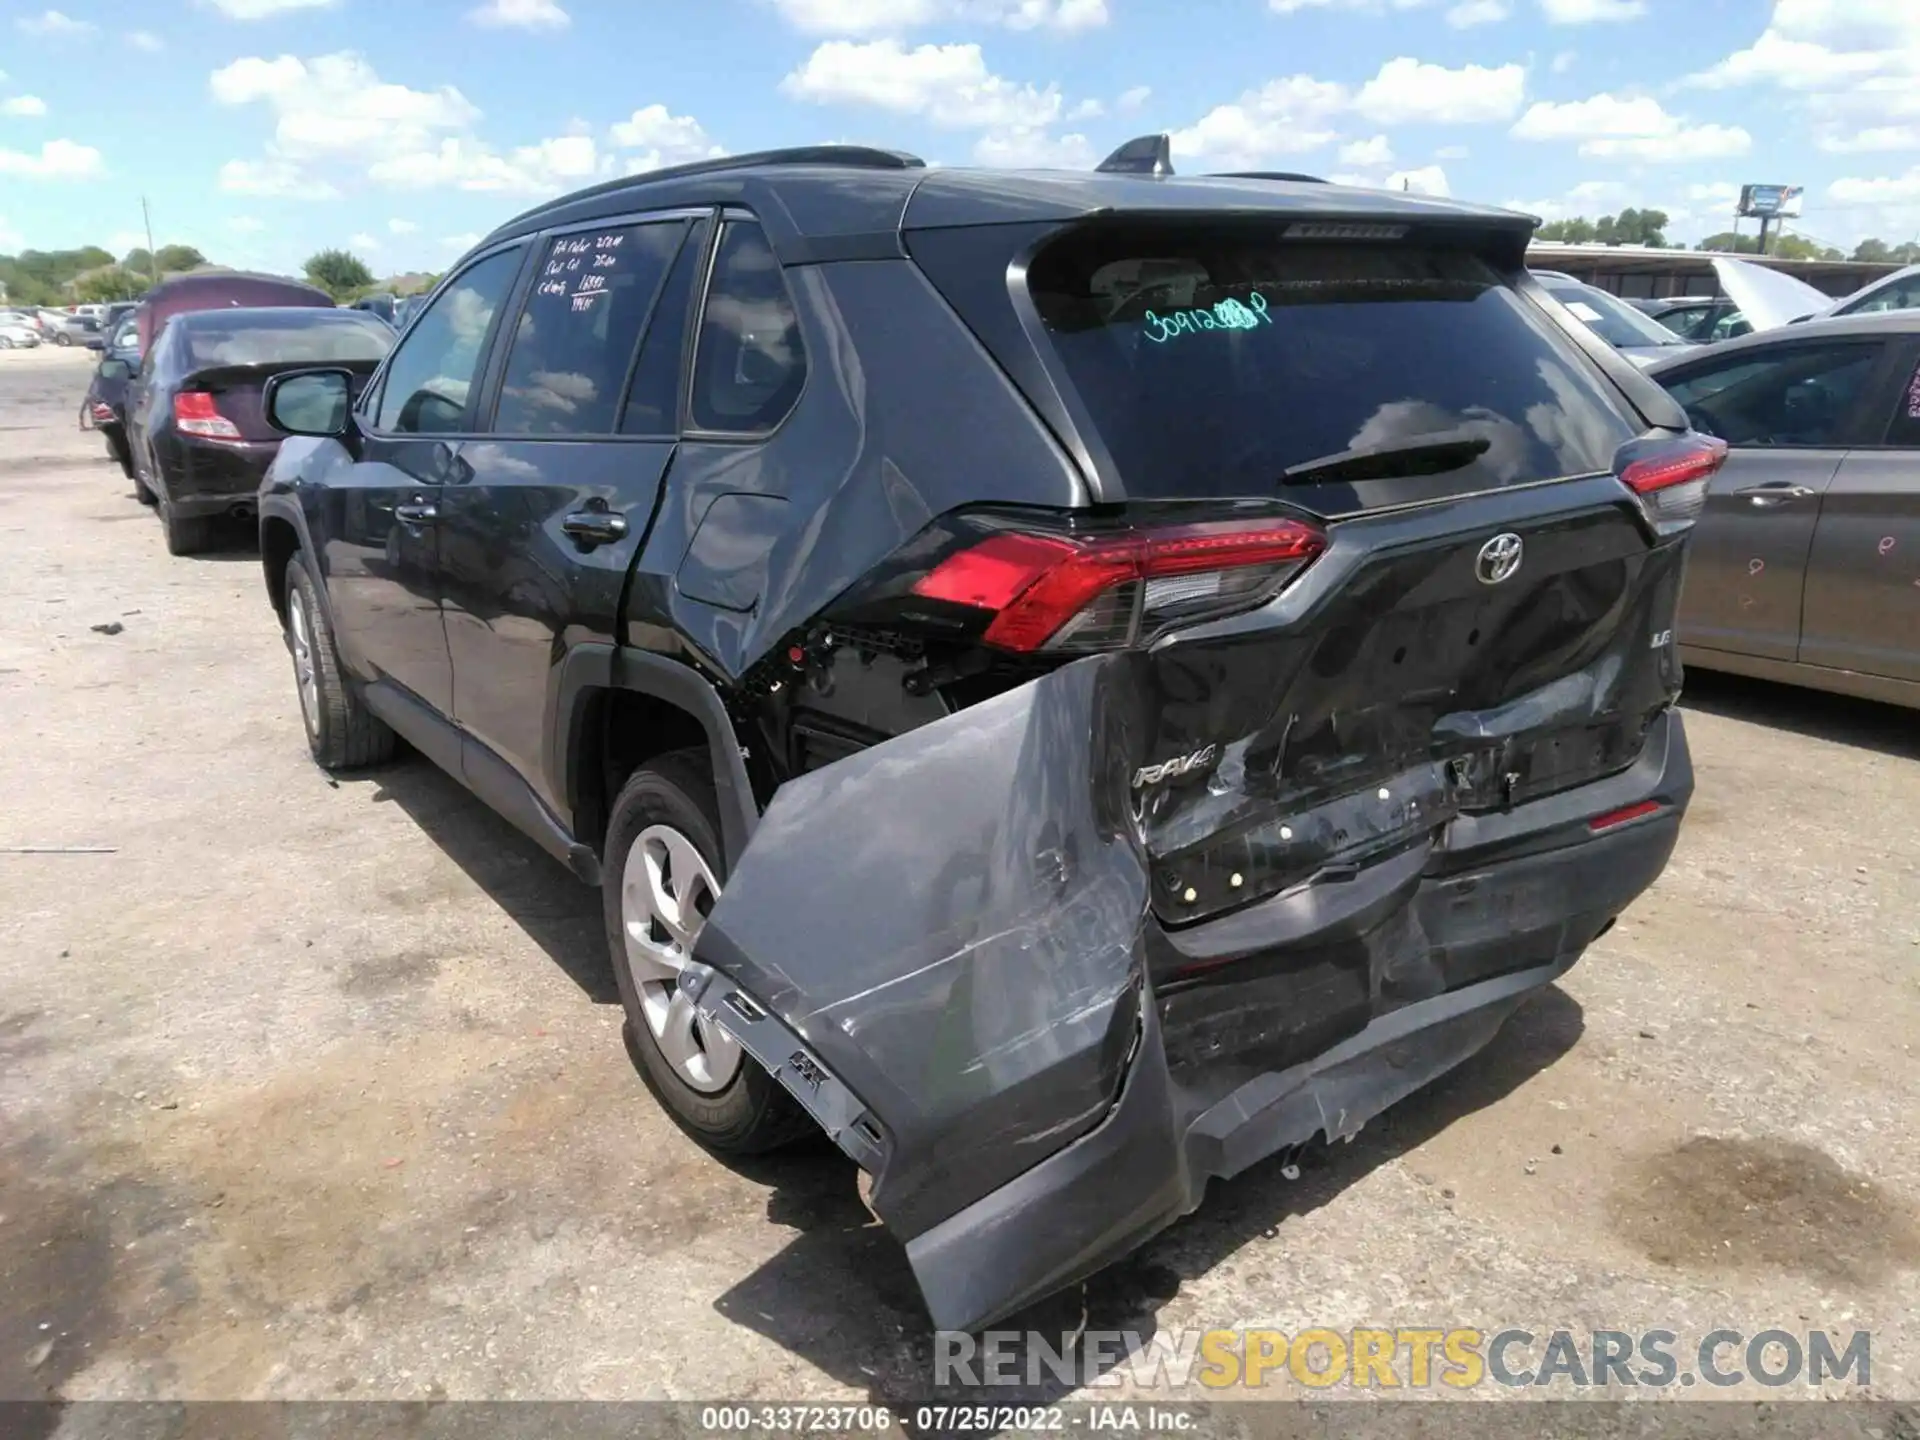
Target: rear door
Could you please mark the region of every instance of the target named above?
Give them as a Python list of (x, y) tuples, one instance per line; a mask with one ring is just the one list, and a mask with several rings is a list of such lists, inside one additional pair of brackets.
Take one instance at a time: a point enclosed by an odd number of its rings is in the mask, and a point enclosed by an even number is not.
[(1693, 537), (1681, 610), (1680, 641), (1687, 646), (1786, 661), (1797, 658), (1808, 561), (1821, 502), (1854, 439), (1860, 438), (1884, 349), (1875, 339), (1787, 341), (1728, 354), (1659, 377), (1697, 429), (1729, 441), (1729, 459), (1711, 482), (1707, 506)]
[(1894, 346), (1895, 364), (1875, 404), (1886, 423), (1872, 441), (1849, 450), (1822, 502), (1809, 564), (1800, 659), (1804, 663), (1920, 682), (1920, 353), (1911, 336)]
[[(463, 447), (461, 476), (440, 491), (440, 569), (454, 685), (453, 714), (468, 737), (516, 771), (557, 816), (568, 812), (546, 758), (547, 697), (554, 671), (574, 643), (614, 640), (625, 579), (651, 521), (676, 443), (677, 400), (688, 302), (705, 232), (705, 212), (681, 213), (572, 228), (543, 239), (511, 335), (504, 334), (490, 384), (497, 390), (487, 435)], [(487, 763), (487, 756), (469, 754), (468, 766)]]
[[(325, 512), (314, 529), (320, 535), (332, 618), (344, 656), (366, 681), (386, 681), (445, 718), (453, 714), (452, 671), (440, 609), (438, 550), (441, 494), (464, 471), (461, 450), (474, 431), (472, 418), (489, 337), (513, 289), (526, 247), (514, 245), (486, 254), (440, 290), (432, 307), (396, 348), (362, 406), (356, 453), (318, 492)], [(435, 757), (457, 766), (457, 757)]]

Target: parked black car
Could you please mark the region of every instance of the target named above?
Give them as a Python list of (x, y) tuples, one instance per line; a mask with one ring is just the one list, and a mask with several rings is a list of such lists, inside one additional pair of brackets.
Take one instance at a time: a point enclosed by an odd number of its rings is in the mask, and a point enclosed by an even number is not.
[(1530, 218), (1426, 197), (1252, 177), (1172, 178), (1163, 137), (1130, 145), (1094, 175), (933, 170), (896, 153), (832, 147), (744, 156), (612, 182), (524, 213), (458, 264), (356, 405), (342, 370), (278, 376), (268, 413), (291, 433), (260, 498), (265, 587), (285, 626), (311, 753), (329, 770), (384, 760), (399, 733), (601, 890), (613, 966), (646, 1079), (684, 1127), (718, 1149), (767, 1149), (814, 1119), (871, 1178), (870, 1204), (901, 1239), (938, 1325), (975, 1326), (1095, 1270), (1198, 1204), (1208, 1179), (1364, 1122), (1481, 1048), (1523, 998), (1558, 978), (1664, 868), (1692, 790), (1672, 626), (1687, 534), (1724, 452), (1612, 346), (1547, 300), (1524, 268)]
[(398, 303), (395, 296), (389, 293), (380, 293), (363, 297), (353, 302), (349, 308), (374, 315), (390, 326), (398, 328), (396, 317), (396, 307)]
[(126, 431), (127, 412), (126, 393), (140, 367), (141, 355), (139, 347), (137, 322), (130, 312), (88, 343), (89, 348), (99, 348), (102, 353), (83, 403), (84, 423), (101, 432), (110, 452), (130, 480), (135, 474)]
[(224, 516), (253, 518), (259, 485), (281, 444), (279, 432), (265, 421), (262, 387), (276, 374), (324, 362), (337, 368), (337, 373), (362, 383), (393, 346), (393, 331), (371, 317), (333, 309), (280, 307), (197, 310), (175, 315), (161, 330), (127, 395), (129, 441), (136, 489), (143, 502), (157, 505), (171, 554), (188, 554), (207, 546), (213, 522)]

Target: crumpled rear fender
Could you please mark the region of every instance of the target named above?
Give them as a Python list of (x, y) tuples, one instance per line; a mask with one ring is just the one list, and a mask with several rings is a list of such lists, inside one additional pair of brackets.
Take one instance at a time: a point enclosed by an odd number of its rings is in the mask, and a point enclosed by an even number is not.
[(701, 1003), (755, 1052), (755, 1019), (720, 996), (746, 991), (745, 1009), (766, 1009), (812, 1056), (758, 1055), (791, 1086), (806, 1086), (817, 1069), (859, 1099), (839, 1121), (846, 1147), (874, 1172), (873, 1207), (897, 1234), (912, 1237), (1086, 1133), (1112, 1108), (1140, 1034), (1148, 889), (1146, 860), (1124, 800), (1135, 725), (1123, 673), (1136, 657), (1106, 656), (1079, 661), (1003, 695), (785, 784), (768, 808), (702, 932), (695, 958), (730, 983)]

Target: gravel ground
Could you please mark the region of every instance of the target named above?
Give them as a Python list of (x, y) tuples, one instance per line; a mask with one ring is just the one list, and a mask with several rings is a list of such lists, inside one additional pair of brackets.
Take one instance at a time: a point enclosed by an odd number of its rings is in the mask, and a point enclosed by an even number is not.
[[(733, 1168), (699, 1151), (656, 1110), (625, 1054), (593, 896), (453, 782), (417, 758), (334, 783), (305, 756), (289, 665), (243, 534), (229, 552), (175, 560), (96, 437), (74, 426), (89, 355), (0, 353), (0, 846), (108, 846), (108, 854), (0, 854), (0, 1398), (742, 1397), (910, 1400), (928, 1393), (932, 1341), (898, 1245), (867, 1220), (848, 1165), (824, 1148)], [(1920, 1035), (1920, 725), (1906, 712), (1695, 675), (1687, 701), (1700, 792), (1664, 879), (1559, 985), (1523, 1011), (1479, 1058), (1289, 1180), (1272, 1164), (1215, 1189), (1204, 1209), (1033, 1322), (1148, 1332), (1235, 1325), (1620, 1329), (1871, 1330), (1874, 1393), (1920, 1396), (1913, 1297), (1920, 1250), (1915, 1041)]]

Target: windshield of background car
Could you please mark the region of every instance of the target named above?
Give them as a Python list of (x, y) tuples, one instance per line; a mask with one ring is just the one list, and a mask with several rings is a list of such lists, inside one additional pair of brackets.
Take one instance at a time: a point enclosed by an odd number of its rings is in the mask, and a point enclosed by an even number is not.
[(391, 329), (371, 316), (321, 313), (329, 317), (317, 323), (304, 317), (263, 323), (243, 323), (227, 326), (201, 321), (188, 329), (188, 368), (196, 369), (230, 365), (294, 363), (377, 362), (391, 349), (395, 336)]
[(1547, 281), (1542, 284), (1559, 302), (1611, 344), (1617, 347), (1676, 346), (1685, 342), (1670, 329), (1609, 293), (1587, 284)]
[[(1626, 416), (1553, 321), (1514, 290), (1488, 262), (1464, 250), (1417, 244), (1289, 242), (1272, 227), (1103, 225), (1080, 228), (1042, 250), (1028, 268), (1027, 286), (1051, 339), (1133, 498), (1273, 497), (1333, 514), (1608, 470), (1617, 446), (1635, 433)], [(1483, 453), (1444, 473), (1338, 483), (1282, 485), (1285, 470), (1335, 453), (1464, 438), (1486, 440)]]

